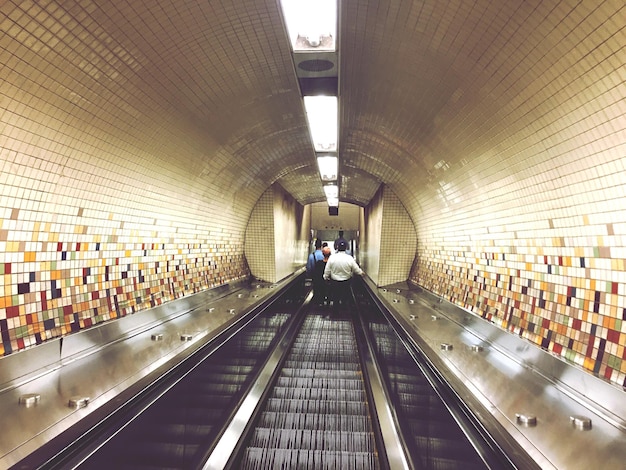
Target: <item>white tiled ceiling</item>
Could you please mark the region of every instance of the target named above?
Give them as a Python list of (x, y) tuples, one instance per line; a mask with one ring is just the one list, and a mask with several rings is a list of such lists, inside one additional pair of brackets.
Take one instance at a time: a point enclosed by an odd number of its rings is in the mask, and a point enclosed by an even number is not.
[[(324, 200), (290, 51), (277, 0), (177, 0), (51, 1), (14, 0), (1, 2), (2, 86), (0, 108), (14, 114), (11, 138), (27, 140), (34, 122), (38, 137), (63, 146), (70, 139), (74, 149), (99, 158), (121, 151), (137, 156), (134, 166), (154, 167), (155, 178), (204, 179), (209, 191), (228, 196), (243, 213), (249, 213), (259, 196), (276, 180), (302, 204)], [(521, 154), (527, 167), (540, 163), (542, 154), (531, 148), (600, 109), (616, 114), (616, 96), (609, 94), (623, 81), (624, 9), (623, 1), (407, 0), (345, 0), (340, 2), (340, 148), (341, 200), (365, 205), (383, 181), (393, 190), (414, 217), (445, 199), (463, 197), (455, 193), (451, 179), (467, 183), (462, 193), (472, 186), (467, 179), (478, 173), (524, 171), (514, 165)], [(47, 135), (41, 134), (41, 123), (46, 123)], [(612, 73), (621, 66), (622, 76)]]

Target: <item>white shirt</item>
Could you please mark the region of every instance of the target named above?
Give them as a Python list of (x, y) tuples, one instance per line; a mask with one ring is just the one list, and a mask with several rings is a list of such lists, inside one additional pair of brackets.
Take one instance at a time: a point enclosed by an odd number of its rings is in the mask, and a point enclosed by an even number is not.
[(350, 279), (355, 274), (362, 276), (363, 272), (356, 262), (354, 258), (343, 251), (338, 251), (330, 256), (326, 264), (324, 272), (324, 279), (329, 280), (344, 281)]

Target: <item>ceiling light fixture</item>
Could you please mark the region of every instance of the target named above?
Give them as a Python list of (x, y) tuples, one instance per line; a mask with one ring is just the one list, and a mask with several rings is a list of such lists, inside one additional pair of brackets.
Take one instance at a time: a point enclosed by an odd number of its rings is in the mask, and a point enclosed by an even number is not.
[(337, 96), (304, 96), (304, 103), (314, 148), (316, 152), (337, 151), (337, 125), (338, 121), (337, 114)]
[(328, 185), (324, 185), (323, 188), (327, 199), (334, 198), (338, 198), (338, 186), (335, 184), (332, 184)]
[(317, 156), (317, 161), (321, 179), (324, 182), (328, 182), (337, 181), (338, 177), (338, 158), (335, 156), (327, 155)]
[(306, 51), (312, 49), (326, 51), (335, 51), (336, 46), (337, 10), (336, 0), (281, 0), (284, 17), (291, 43), (294, 52)]

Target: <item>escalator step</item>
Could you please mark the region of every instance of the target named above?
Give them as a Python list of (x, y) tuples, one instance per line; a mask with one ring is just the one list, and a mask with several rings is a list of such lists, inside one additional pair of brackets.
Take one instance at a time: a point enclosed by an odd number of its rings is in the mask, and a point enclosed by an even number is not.
[(346, 452), (374, 452), (375, 446), (373, 433), (355, 431), (348, 433), (342, 433), (335, 431), (299, 429), (301, 430), (289, 430), (259, 427), (255, 429), (249, 444), (252, 447), (268, 447), (280, 449), (291, 449), (337, 451)]
[(280, 399), (270, 398), (266, 405), (266, 411), (277, 412), (300, 413), (326, 413), (347, 415), (348, 414), (353, 415), (366, 414), (368, 411), (366, 402), (360, 401), (324, 400)]
[(366, 452), (353, 453), (347, 452), (334, 452), (315, 450), (307, 450), (269, 449), (252, 447), (245, 449), (244, 462), (240, 468), (244, 470), (264, 470), (270, 468), (282, 469), (291, 468), (299, 468), (327, 470), (356, 470), (371, 469), (376, 470), (380, 468), (377, 456)]
[(352, 432), (356, 431), (363, 432), (369, 432), (371, 429), (371, 423), (369, 416), (355, 415), (321, 414), (268, 412), (267, 410), (261, 413), (257, 426), (262, 427), (269, 427), (287, 429), (303, 429), (314, 430), (319, 429)]

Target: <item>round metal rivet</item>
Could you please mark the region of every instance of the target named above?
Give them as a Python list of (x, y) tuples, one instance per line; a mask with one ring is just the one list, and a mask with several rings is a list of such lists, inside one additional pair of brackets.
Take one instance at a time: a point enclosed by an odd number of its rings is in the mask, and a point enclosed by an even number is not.
[(188, 341), (192, 340), (192, 335), (190, 334), (181, 334), (180, 338), (182, 342), (183, 341)]
[(383, 292), (387, 292), (387, 289), (385, 288), (382, 289)]
[(257, 294), (256, 294), (252, 297), (257, 298), (260, 296)]
[(89, 397), (83, 396), (74, 396), (70, 398), (68, 402), (68, 406), (72, 408), (81, 408), (86, 406), (89, 402)]
[(207, 312), (211, 313), (216, 309), (213, 307), (211, 307), (207, 309)]
[(410, 319), (413, 320), (417, 317), (414, 315), (410, 315)]
[(228, 313), (230, 314), (234, 314), (235, 313), (235, 309), (231, 308), (232, 309), (228, 309)]
[(241, 293), (236, 296), (239, 298), (243, 298), (243, 293), (242, 295)]
[(475, 344), (470, 347), (471, 351), (475, 352), (479, 352), (483, 350), (483, 347), (480, 345)]
[(395, 298), (393, 299), (393, 303), (399, 303), (399, 300)]
[(588, 418), (583, 416), (578, 415), (574, 416), (570, 416), (570, 420), (574, 426), (578, 429), (585, 430), (591, 429), (592, 427), (592, 422), (590, 418)]
[(439, 318), (435, 315), (431, 315), (431, 320), (435, 321), (436, 320)]
[(535, 426), (537, 422), (536, 417), (537, 416), (520, 413), (517, 413), (516, 416), (517, 422), (526, 426)]
[(453, 345), (449, 343), (442, 343), (441, 345), (441, 349), (444, 350), (448, 351), (453, 349)]
[(154, 341), (159, 341), (163, 339), (163, 334), (161, 333), (156, 333), (151, 335), (151, 339)]
[(23, 405), (28, 407), (37, 404), (40, 400), (41, 397), (40, 394), (32, 393), (28, 394), (20, 395), (19, 400), (19, 404)]
[(414, 304), (414, 300), (413, 299), (409, 299), (409, 304)]
[(401, 290), (400, 289), (396, 289), (396, 293), (401, 293)]

